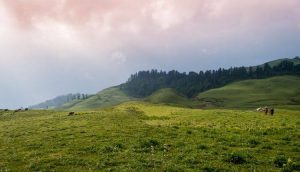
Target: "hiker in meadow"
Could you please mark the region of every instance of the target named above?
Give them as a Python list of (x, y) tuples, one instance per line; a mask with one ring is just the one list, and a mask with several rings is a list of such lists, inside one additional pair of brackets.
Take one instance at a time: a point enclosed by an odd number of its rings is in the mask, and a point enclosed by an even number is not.
[(265, 107), (265, 115), (269, 114), (268, 113), (268, 107)]
[(273, 117), (274, 113), (274, 108), (271, 108), (270, 111), (270, 113)]

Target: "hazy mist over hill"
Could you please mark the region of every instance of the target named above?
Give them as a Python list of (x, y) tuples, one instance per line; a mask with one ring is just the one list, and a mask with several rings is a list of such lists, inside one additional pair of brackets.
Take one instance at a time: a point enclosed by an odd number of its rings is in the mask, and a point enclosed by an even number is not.
[(110, 86), (117, 85), (127, 80), (129, 76), (139, 70), (154, 69), (188, 71), (197, 71), (209, 69), (225, 68), (233, 66), (247, 66), (256, 65), (279, 58), (294, 57), (300, 54), (300, 0), (254, 0), (250, 1), (230, 0), (169, 0), (156, 0), (152, 1), (144, 0), (135, 1), (127, 0), (122, 1), (112, 0), (88, 0), (84, 1), (64, 0), (41, 1), (37, 0), (9, 0), (0, 2), (0, 108), (12, 108), (31, 105), (63, 94), (80, 92), (89, 94), (94, 93)]

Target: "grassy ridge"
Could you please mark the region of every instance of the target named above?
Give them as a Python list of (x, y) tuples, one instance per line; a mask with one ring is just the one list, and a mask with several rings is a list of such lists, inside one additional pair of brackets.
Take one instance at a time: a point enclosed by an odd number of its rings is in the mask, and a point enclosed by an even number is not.
[(82, 101), (73, 101), (64, 105), (61, 109), (76, 110), (93, 110), (113, 106), (125, 102), (136, 100), (148, 102), (157, 104), (161, 104), (184, 107), (201, 108), (252, 108), (266, 106), (274, 106), (278, 108), (300, 109), (300, 77), (294, 76), (280, 76), (264, 79), (247, 80), (233, 83), (217, 89), (213, 89), (199, 94), (196, 98), (189, 99), (170, 88), (161, 89), (155, 92), (151, 95), (143, 99), (136, 99), (127, 95), (117, 87), (113, 87), (106, 89), (87, 99)]
[(86, 110), (97, 109), (112, 106), (119, 104), (123, 102), (134, 100), (136, 100), (137, 99), (128, 96), (117, 87), (110, 87), (112, 88), (108, 88), (101, 91), (95, 95), (85, 100), (78, 102), (74, 101), (70, 103), (65, 104), (61, 109), (78, 110)]
[(115, 107), (93, 112), (80, 112), (73, 116), (68, 116), (66, 112), (44, 111), (31, 111), (15, 113), (11, 112), (0, 112), (0, 171), (280, 171), (289, 158), (290, 166), (299, 170), (300, 156), (300, 132), (299, 127), (300, 122), (299, 111), (283, 110), (277, 110), (275, 116), (266, 116), (257, 112), (237, 110), (203, 110), (174, 107), (162, 105), (137, 102), (128, 102)]
[[(275, 61), (266, 62), (272, 67), (277, 66), (279, 64), (283, 61), (286, 60), (290, 62), (291, 62), (295, 63), (293, 64), (296, 65), (300, 64), (300, 59), (298, 58), (288, 59), (290, 58), (282, 58), (284, 59), (273, 60)], [(260, 65), (262, 67), (265, 65)]]
[(233, 83), (221, 88), (215, 89), (210, 90), (205, 92), (198, 95), (198, 99), (208, 106), (210, 105), (214, 107), (227, 107), (231, 108), (248, 107), (274, 106), (279, 106), (289, 105), (289, 107), (299, 107), (300, 103), (300, 77), (294, 76), (279, 76), (265, 79), (257, 80), (249, 80)]
[(190, 107), (194, 107), (199, 103), (192, 99), (188, 99), (188, 98), (178, 93), (173, 89), (169, 88), (164, 88), (166, 89), (161, 89), (155, 92), (151, 95), (145, 98), (145, 102), (158, 103), (170, 105), (177, 106)]

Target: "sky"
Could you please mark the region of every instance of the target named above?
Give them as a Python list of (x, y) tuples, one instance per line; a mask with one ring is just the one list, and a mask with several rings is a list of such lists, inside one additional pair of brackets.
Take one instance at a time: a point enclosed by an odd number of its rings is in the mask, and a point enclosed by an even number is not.
[(180, 0), (50, 0), (0, 0), (0, 108), (9, 108), (26, 107), (63, 94), (72, 93), (95, 93), (105, 88), (125, 82), (131, 74), (141, 70), (155, 69), (162, 70), (178, 70), (183, 72), (222, 68), (227, 68), (233, 66), (247, 66), (261, 64), (267, 61), (282, 58), (300, 56), (300, 0)]

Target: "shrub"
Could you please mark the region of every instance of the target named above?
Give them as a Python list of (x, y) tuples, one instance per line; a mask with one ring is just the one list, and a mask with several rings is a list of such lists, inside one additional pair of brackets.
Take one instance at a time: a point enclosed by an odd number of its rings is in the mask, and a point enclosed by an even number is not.
[(164, 170), (167, 172), (180, 172), (184, 171), (181, 167), (174, 165), (170, 165)]
[(253, 148), (260, 144), (260, 142), (254, 139), (250, 139), (252, 140), (249, 140), (250, 147)]
[(189, 166), (194, 167), (200, 163), (200, 162), (197, 157), (189, 157), (185, 160), (185, 164), (186, 162)]
[(285, 172), (291, 172), (295, 170), (299, 170), (299, 163), (297, 168), (297, 164), (296, 163), (292, 161), (293, 160), (289, 158), (287, 161), (287, 164), (284, 164), (283, 167), (282, 171)]
[(285, 137), (283, 137), (282, 140), (289, 141), (293, 140), (289, 137), (287, 136)]
[(150, 152), (151, 150), (151, 148), (157, 147), (161, 144), (156, 140), (152, 139), (148, 139), (150, 140), (142, 141), (140, 144), (140, 148), (141, 148), (143, 152)]
[(175, 125), (175, 126), (172, 127), (175, 129), (179, 129), (179, 127)]
[(188, 129), (187, 134), (192, 134), (192, 132), (193, 131), (189, 130)]
[(227, 156), (227, 160), (226, 158), (227, 162), (229, 162), (235, 164), (242, 164), (247, 162), (246, 159), (245, 155), (244, 155), (241, 153), (234, 152), (228, 155)]
[(83, 151), (87, 153), (96, 153), (98, 150), (96, 146), (94, 145), (90, 146), (89, 146), (82, 149), (82, 151)]
[(113, 152), (114, 149), (110, 146), (105, 146), (102, 151), (104, 153), (109, 153)]
[(284, 155), (280, 155), (276, 157), (274, 161), (275, 166), (280, 168), (284, 167), (282, 166), (287, 163), (287, 159)]
[(202, 144), (200, 145), (199, 146), (198, 144), (197, 149), (205, 150), (203, 149), (208, 149), (208, 146)]
[(262, 146), (262, 149), (266, 149), (270, 150), (274, 148), (270, 145), (266, 144), (267, 145)]

